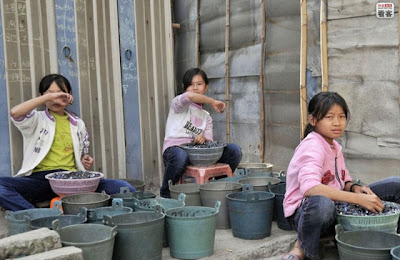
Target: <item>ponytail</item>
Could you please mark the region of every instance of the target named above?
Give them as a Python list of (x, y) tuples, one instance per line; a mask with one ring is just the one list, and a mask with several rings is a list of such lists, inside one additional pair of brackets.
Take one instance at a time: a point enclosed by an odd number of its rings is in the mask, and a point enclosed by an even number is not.
[(303, 138), (304, 138), (310, 133), (314, 131), (314, 126), (313, 126), (309, 123), (308, 123), (304, 131), (304, 135)]

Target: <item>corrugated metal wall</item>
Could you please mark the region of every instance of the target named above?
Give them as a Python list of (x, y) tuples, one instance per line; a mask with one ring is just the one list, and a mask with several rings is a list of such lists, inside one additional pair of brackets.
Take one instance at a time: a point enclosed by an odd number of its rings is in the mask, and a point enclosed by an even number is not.
[(229, 135), (229, 141), (240, 145), (243, 152), (242, 162), (268, 162), (274, 165), (274, 170), (282, 170), (286, 169), (295, 148), (299, 142), (299, 66), (300, 34), (300, 14), (299, 1), (293, 0), (200, 0), (186, 1), (174, 0), (174, 22), (179, 23), (181, 28), (175, 30), (175, 59), (177, 80), (180, 84), (184, 72), (191, 67), (199, 66), (206, 71), (210, 81), (208, 95), (219, 100), (228, 101), (229, 105), (223, 114), (218, 114), (209, 109), (214, 122), (214, 140), (226, 142)]
[(71, 81), (75, 100), (71, 110), (84, 120), (91, 136), (91, 145), (90, 152), (95, 158), (94, 169), (105, 173), (108, 178), (128, 177), (146, 180), (148, 184), (159, 185), (162, 167), (161, 150), (165, 121), (168, 111), (168, 104), (174, 93), (174, 80), (172, 46), (171, 8), (169, 1), (157, 0), (112, 0), (52, 0), (40, 1), (18, 0), (1, 0), (0, 45), (0, 137), (0, 176), (8, 176), (18, 171), (22, 160), (22, 139), (18, 130), (9, 122), (8, 115), (9, 109), (19, 103), (37, 95), (38, 83), (44, 75), (57, 72), (64, 75)]

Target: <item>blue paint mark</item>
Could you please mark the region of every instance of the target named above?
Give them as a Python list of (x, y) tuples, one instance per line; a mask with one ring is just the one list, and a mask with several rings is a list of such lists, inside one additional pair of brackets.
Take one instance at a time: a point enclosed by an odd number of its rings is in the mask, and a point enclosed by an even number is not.
[(118, 0), (119, 25), (120, 37), (120, 47), (122, 74), (122, 78), (125, 126), (126, 142), (126, 156), (127, 178), (143, 179), (142, 167), (140, 123), (138, 90), (137, 69), (137, 63), (135, 25), (135, 12), (133, 0)]
[(311, 70), (307, 69), (306, 74), (306, 81), (307, 99), (307, 104), (308, 104), (312, 97), (317, 94), (317, 90), (318, 82), (317, 78), (313, 77), (312, 76), (312, 72)]
[(57, 43), (58, 63), (59, 73), (64, 76), (70, 81), (74, 98), (73, 105), (68, 108), (78, 116), (80, 116), (80, 112), (78, 71), (77, 57), (76, 36), (74, 9), (74, 0), (55, 0), (56, 33), (57, 35)]
[(10, 153), (9, 130), (9, 113), (7, 103), (7, 99), (8, 99), (6, 86), (5, 69), (5, 60), (4, 51), (3, 32), (2, 19), (1, 4), (0, 7), (0, 176), (11, 176), (11, 160)]

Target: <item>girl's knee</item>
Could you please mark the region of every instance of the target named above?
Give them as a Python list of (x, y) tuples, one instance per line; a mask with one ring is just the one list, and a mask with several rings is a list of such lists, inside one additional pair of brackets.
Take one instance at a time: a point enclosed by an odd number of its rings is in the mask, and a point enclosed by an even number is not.
[(330, 199), (324, 196), (314, 196), (309, 198), (309, 199), (313, 206), (312, 207), (312, 208), (315, 212), (311, 215), (317, 216), (319, 217), (313, 219), (321, 223), (329, 223), (335, 220), (335, 214), (336, 208), (334, 202)]

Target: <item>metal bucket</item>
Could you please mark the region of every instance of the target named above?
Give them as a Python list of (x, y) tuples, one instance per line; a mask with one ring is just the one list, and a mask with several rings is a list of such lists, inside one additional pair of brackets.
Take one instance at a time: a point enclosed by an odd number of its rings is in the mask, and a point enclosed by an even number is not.
[(123, 178), (125, 179), (119, 179), (127, 182), (137, 190), (135, 191), (144, 191), (145, 189), (145, 182), (143, 180), (135, 179)]
[(115, 239), (116, 233), (117, 235), (116, 227), (111, 227), (99, 224), (79, 224), (67, 226), (62, 228), (58, 226), (57, 219), (53, 229), (59, 233), (61, 240), (63, 246), (74, 246), (82, 249), (83, 253), (83, 258), (86, 260), (111, 260), (113, 255), (113, 251)]
[(81, 212), (77, 215), (68, 215), (52, 216), (44, 217), (33, 219), (32, 220), (27, 217), (25, 218), (28, 226), (31, 230), (37, 229), (45, 227), (51, 229), (53, 229), (54, 221), (57, 219), (61, 228), (67, 226), (77, 224), (82, 224), (86, 222), (87, 218), (87, 209), (85, 208), (81, 208)]
[(400, 245), (398, 246), (397, 246), (391, 249), (390, 253), (392, 257), (392, 260), (400, 260)]
[(200, 193), (201, 200), (203, 205), (207, 207), (212, 207), (215, 205), (216, 201), (220, 201), (221, 205), (220, 206), (219, 213), (216, 219), (216, 229), (228, 229), (231, 227), (227, 205), (226, 195), (233, 192), (241, 190), (243, 185), (239, 183), (229, 182), (210, 182), (212, 183), (207, 183), (199, 185)]
[(13, 212), (6, 210), (5, 217), (7, 221), (8, 236), (12, 235), (25, 232), (31, 230), (27, 224), (25, 217), (26, 216), (31, 220), (38, 218), (52, 216), (60, 216), (64, 212), (60, 209), (62, 204), (59, 202), (54, 203), (54, 208), (42, 208), (22, 210)]
[(249, 177), (239, 180), (239, 183), (244, 184), (248, 184), (253, 186), (253, 190), (256, 191), (270, 191), (269, 186), (271, 186), (277, 184), (281, 182), (280, 179), (279, 179), (275, 177)]
[(110, 195), (109, 195), (104, 192), (100, 193), (86, 193), (70, 195), (63, 197), (61, 197), (62, 206), (65, 214), (74, 215), (79, 213), (81, 208), (85, 206), (88, 210), (95, 208), (104, 207), (108, 205), (108, 202), (110, 198)]
[[(178, 199), (156, 198), (147, 199), (139, 200), (134, 198), (135, 211), (139, 212), (142, 211), (153, 211), (156, 205), (160, 205), (163, 209), (165, 211), (172, 208), (180, 208), (185, 206), (185, 201), (186, 195), (182, 193), (178, 196)], [(164, 228), (163, 245), (164, 247), (168, 247), (168, 240), (167, 236), (166, 227)]]
[(390, 260), (391, 258), (390, 250), (394, 247), (400, 245), (400, 236), (391, 233), (376, 231), (349, 231), (345, 232), (340, 224), (336, 224), (336, 231), (335, 240), (336, 238), (339, 254), (340, 260), (377, 260), (386, 259)]
[(173, 185), (172, 181), (170, 180), (168, 181), (170, 193), (172, 199), (178, 199), (178, 197), (180, 193), (184, 193), (186, 195), (185, 204), (187, 206), (201, 206), (200, 192), (199, 188), (199, 184), (193, 183), (183, 184)]
[(234, 237), (238, 237), (244, 239), (261, 239), (271, 235), (271, 230), (274, 205), (274, 194), (270, 192), (260, 191), (253, 191), (253, 186), (245, 186), (242, 192), (236, 192), (226, 195), (229, 215), (230, 220), (232, 227), (232, 232)]
[(142, 211), (144, 212), (135, 212), (109, 217), (111, 216), (104, 216), (104, 223), (109, 226), (116, 226), (118, 232), (115, 242), (113, 260), (127, 259), (144, 259), (149, 260), (162, 258), (162, 240), (164, 228), (165, 214), (161, 212), (162, 210), (161, 206), (156, 206), (152, 212)]
[[(370, 230), (372, 230), (393, 233), (397, 233), (397, 227), (400, 215), (400, 211), (395, 213), (386, 215), (366, 216), (341, 215), (339, 213), (336, 217), (338, 223), (342, 225), (344, 231)], [(399, 204), (392, 202), (385, 202), (391, 204), (398, 208), (400, 208)]]
[(286, 172), (283, 170), (279, 172), (273, 172), (271, 171), (263, 172), (262, 171), (252, 172), (247, 173), (243, 176), (252, 177), (273, 177), (277, 178), (281, 180), (281, 182), (286, 182)]
[(121, 198), (123, 199), (123, 203), (125, 207), (130, 207), (134, 212), (135, 207), (134, 205), (133, 198), (141, 199), (154, 198), (156, 197), (156, 194), (153, 193), (148, 191), (144, 191), (130, 192), (130, 191), (129, 187), (121, 187), (120, 189), (120, 193), (110, 195), (112, 199), (113, 198)]
[(243, 175), (247, 175), (252, 173), (263, 172), (272, 172), (273, 165), (269, 163), (242, 163), (238, 165), (236, 172), (239, 174)]
[(113, 216), (132, 212), (133, 210), (132, 208), (123, 206), (123, 199), (119, 198), (116, 198), (112, 200), (112, 206), (110, 207), (102, 207), (88, 210), (88, 223), (93, 223), (102, 224), (103, 222), (103, 217), (104, 215)]
[(275, 194), (274, 205), (274, 215), (277, 222), (278, 227), (283, 230), (292, 230), (292, 227), (287, 219), (285, 218), (283, 208), (283, 202), (285, 195), (286, 187), (286, 183), (278, 183), (278, 184), (271, 186), (270, 191)]
[(170, 209), (166, 211), (166, 218), (169, 244), (170, 246), (170, 253), (172, 257), (183, 259), (196, 259), (209, 256), (213, 254), (215, 237), (216, 215), (218, 214), (221, 203), (217, 201), (214, 208), (197, 206), (188, 206), (181, 208)]

